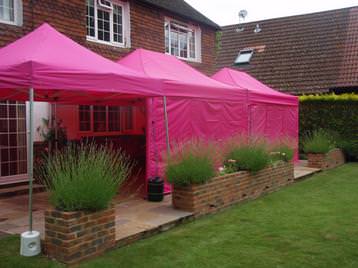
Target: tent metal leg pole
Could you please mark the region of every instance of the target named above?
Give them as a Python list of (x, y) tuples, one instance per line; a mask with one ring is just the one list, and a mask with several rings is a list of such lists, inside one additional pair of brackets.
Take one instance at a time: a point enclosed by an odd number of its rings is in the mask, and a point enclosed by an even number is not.
[(34, 125), (33, 118), (34, 94), (34, 92), (33, 88), (30, 88), (29, 93), (29, 121), (28, 142), (28, 167), (29, 187), (29, 229), (30, 233), (31, 233), (33, 229), (32, 214), (32, 206), (33, 174), (33, 139), (34, 141), (33, 132), (33, 123)]
[(168, 155), (170, 152), (169, 134), (168, 118), (167, 109), (167, 100), (165, 95), (163, 98), (164, 113), (165, 125), (166, 141), (166, 145)]

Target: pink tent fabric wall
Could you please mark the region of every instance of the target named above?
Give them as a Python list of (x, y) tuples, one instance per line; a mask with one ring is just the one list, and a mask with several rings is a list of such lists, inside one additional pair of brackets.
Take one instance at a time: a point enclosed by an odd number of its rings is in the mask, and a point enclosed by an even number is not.
[[(151, 77), (160, 79), (164, 82), (163, 91), (167, 96), (167, 107), (170, 143), (174, 144), (185, 141), (191, 138), (197, 138), (220, 141), (237, 134), (248, 135), (247, 91), (237, 86), (232, 87), (211, 79), (183, 62), (172, 56), (142, 49), (138, 49), (119, 61), (119, 63)], [(166, 148), (163, 98), (155, 97), (147, 99), (147, 178), (158, 174), (163, 175), (163, 158)]]
[(211, 77), (214, 79), (232, 86), (238, 86), (247, 89), (248, 93), (247, 97), (248, 101), (249, 127), (249, 132), (251, 136), (263, 136), (272, 141), (278, 140), (287, 137), (295, 141), (298, 149), (298, 97), (282, 93), (271, 88), (257, 80), (245, 72), (236, 71), (229, 68), (223, 68)]

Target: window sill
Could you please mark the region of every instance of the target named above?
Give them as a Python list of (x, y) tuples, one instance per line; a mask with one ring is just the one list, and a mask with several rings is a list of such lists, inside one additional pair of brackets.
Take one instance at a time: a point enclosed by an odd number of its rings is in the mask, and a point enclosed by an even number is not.
[(15, 22), (11, 21), (3, 20), (0, 19), (0, 23), (3, 24), (5, 24), (15, 26), (21, 26), (19, 25)]
[(173, 56), (181, 60), (189, 62), (198, 63), (202, 63), (202, 61), (200, 59), (186, 58), (181, 57), (172, 55), (172, 54), (165, 52), (165, 54)]
[(104, 45), (120, 48), (130, 48), (129, 46), (125, 46), (125, 44), (110, 42), (103, 41), (95, 39), (91, 37), (86, 36), (86, 40), (91, 42), (99, 44)]

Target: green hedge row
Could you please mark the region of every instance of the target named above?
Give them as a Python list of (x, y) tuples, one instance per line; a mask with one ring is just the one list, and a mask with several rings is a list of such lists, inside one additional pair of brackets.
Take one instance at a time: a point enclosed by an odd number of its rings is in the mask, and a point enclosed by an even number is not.
[(329, 94), (323, 95), (306, 95), (300, 97), (300, 140), (308, 133), (318, 129), (324, 129), (339, 134), (340, 138), (339, 142), (342, 148), (350, 159), (358, 159), (358, 94), (343, 94), (341, 95)]

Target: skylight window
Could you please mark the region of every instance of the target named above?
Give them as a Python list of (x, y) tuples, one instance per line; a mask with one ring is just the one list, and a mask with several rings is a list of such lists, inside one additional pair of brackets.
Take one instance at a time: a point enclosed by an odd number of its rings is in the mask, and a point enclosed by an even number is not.
[(237, 65), (249, 64), (253, 54), (253, 49), (243, 49), (245, 50), (240, 50), (239, 54), (236, 59), (234, 64)]

